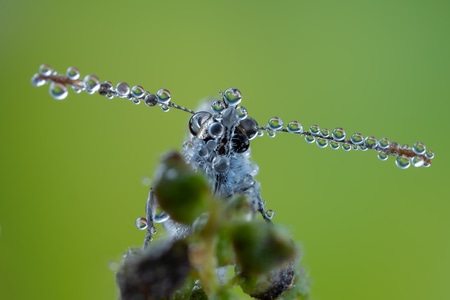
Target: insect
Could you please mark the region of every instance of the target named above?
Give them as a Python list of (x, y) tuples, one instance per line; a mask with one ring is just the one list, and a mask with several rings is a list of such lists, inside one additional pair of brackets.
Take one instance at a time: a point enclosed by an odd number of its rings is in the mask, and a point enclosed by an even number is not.
[[(76, 67), (69, 67), (65, 75), (58, 74), (47, 65), (41, 65), (38, 73), (32, 77), (32, 85), (39, 86), (50, 83), (50, 95), (57, 100), (65, 99), (68, 94), (68, 86), (78, 93), (85, 91), (90, 94), (96, 93), (111, 99), (115, 97), (126, 99), (136, 104), (143, 102), (149, 107), (159, 106), (165, 113), (171, 108), (183, 111), (191, 115), (188, 124), (190, 139), (184, 142), (182, 151), (185, 161), (195, 169), (207, 175), (212, 192), (225, 200), (236, 194), (246, 195), (251, 201), (254, 213), (260, 214), (265, 221), (270, 222), (274, 214), (272, 210), (265, 210), (265, 203), (260, 194), (260, 184), (253, 178), (258, 172), (258, 166), (250, 161), (249, 147), (252, 139), (266, 134), (273, 137), (277, 133), (285, 133), (303, 136), (306, 142), (315, 143), (321, 148), (329, 147), (335, 150), (341, 148), (345, 151), (356, 150), (375, 150), (380, 160), (387, 160), (389, 156), (394, 156), (396, 165), (404, 170), (411, 165), (415, 167), (430, 167), (434, 155), (433, 151), (427, 149), (424, 143), (416, 142), (412, 147), (392, 142), (385, 138), (377, 139), (372, 136), (363, 137), (359, 132), (347, 137), (345, 130), (341, 128), (330, 130), (314, 125), (305, 130), (298, 121), (291, 121), (285, 125), (280, 117), (272, 117), (265, 125), (259, 125), (255, 119), (248, 115), (247, 109), (241, 105), (242, 95), (237, 88), (229, 88), (220, 93), (219, 99), (213, 101), (208, 109), (196, 111), (177, 105), (172, 101), (170, 92), (166, 89), (160, 89), (154, 94), (147, 91), (140, 85), (131, 87), (125, 82), (118, 83), (115, 87), (108, 81), (101, 82), (95, 75), (86, 75), (82, 81)], [(148, 246), (155, 231), (153, 223), (162, 223), (171, 236), (176, 239), (184, 236), (189, 232), (189, 228), (175, 222), (164, 212), (157, 212), (158, 204), (154, 192), (150, 189), (146, 207), (146, 217), (137, 219), (136, 223), (139, 229), (148, 230), (144, 242), (144, 249)]]

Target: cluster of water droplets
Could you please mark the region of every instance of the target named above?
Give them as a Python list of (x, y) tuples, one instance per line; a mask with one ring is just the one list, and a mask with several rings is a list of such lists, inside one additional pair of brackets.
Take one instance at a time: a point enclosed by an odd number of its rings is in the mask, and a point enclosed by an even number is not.
[(412, 165), (415, 167), (429, 167), (434, 156), (433, 151), (427, 149), (425, 144), (421, 142), (417, 142), (411, 147), (405, 144), (400, 146), (398, 143), (390, 141), (386, 138), (377, 139), (373, 136), (368, 136), (364, 137), (361, 133), (354, 133), (348, 138), (343, 128), (336, 128), (331, 131), (326, 128), (321, 128), (317, 125), (311, 125), (309, 130), (304, 130), (301, 124), (297, 121), (291, 121), (284, 127), (283, 121), (278, 117), (272, 117), (268, 122), (266, 126), (260, 128), (260, 136), (265, 130), (270, 137), (274, 137), (277, 132), (287, 132), (304, 136), (306, 142), (311, 143), (315, 143), (320, 148), (324, 148), (329, 147), (334, 150), (341, 148), (345, 151), (356, 150), (367, 151), (368, 149), (377, 151), (379, 160), (387, 160), (390, 155), (395, 156), (395, 163), (400, 169), (405, 169)]
[(160, 89), (154, 94), (147, 91), (140, 85), (136, 85), (131, 87), (125, 82), (120, 82), (114, 87), (110, 81), (101, 82), (97, 76), (93, 75), (87, 75), (82, 79), (80, 79), (80, 73), (78, 69), (74, 67), (69, 67), (64, 74), (59, 74), (46, 64), (39, 66), (39, 72), (33, 75), (31, 81), (33, 85), (38, 87), (50, 83), (49, 92), (52, 97), (57, 100), (62, 100), (67, 97), (69, 88), (72, 88), (75, 93), (79, 93), (84, 91), (91, 94), (97, 93), (109, 99), (116, 97), (127, 99), (136, 104), (143, 102), (150, 107), (158, 105), (166, 112), (172, 107), (190, 112), (192, 111), (182, 107), (171, 103), (171, 93), (166, 89)]

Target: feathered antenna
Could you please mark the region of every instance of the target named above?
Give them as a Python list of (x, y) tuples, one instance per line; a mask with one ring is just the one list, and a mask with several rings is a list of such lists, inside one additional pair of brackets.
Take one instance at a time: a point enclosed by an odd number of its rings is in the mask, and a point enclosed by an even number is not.
[[(248, 140), (261, 135), (265, 132), (271, 137), (275, 136), (277, 132), (285, 132), (304, 136), (307, 143), (315, 143), (321, 148), (329, 147), (335, 150), (341, 148), (345, 151), (356, 150), (377, 150), (379, 160), (387, 160), (389, 156), (394, 156), (396, 165), (402, 169), (408, 168), (411, 164), (416, 167), (430, 167), (435, 152), (428, 150), (424, 143), (418, 141), (411, 147), (406, 144), (400, 145), (396, 142), (392, 142), (385, 138), (377, 139), (373, 136), (364, 137), (361, 133), (354, 133), (348, 138), (343, 128), (336, 128), (331, 131), (325, 128), (321, 128), (317, 125), (310, 126), (309, 130), (304, 130), (301, 124), (297, 121), (291, 121), (285, 127), (281, 118), (277, 117), (270, 118), (266, 126), (258, 126), (256, 121), (248, 116), (246, 108), (238, 105), (242, 98), (240, 91), (234, 88), (230, 88), (221, 93), (222, 100), (217, 100), (212, 103), (211, 108), (214, 114), (218, 116), (229, 106), (235, 106), (242, 124), (241, 129), (247, 132)], [(81, 81), (79, 70), (74, 67), (69, 67), (64, 75), (59, 74), (47, 65), (40, 65), (39, 72), (33, 76), (31, 81), (34, 86), (41, 86), (50, 82), (49, 93), (55, 100), (63, 100), (68, 96), (68, 85), (77, 93), (84, 91), (90, 94), (97, 93), (110, 99), (117, 97), (129, 100), (135, 104), (143, 102), (150, 107), (158, 105), (166, 113), (171, 107), (195, 115), (194, 121), (198, 124), (192, 124), (192, 117), (190, 124), (192, 133), (192, 126), (203, 127), (202, 122), (210, 118), (172, 102), (170, 92), (166, 89), (160, 89), (154, 94), (147, 91), (140, 85), (131, 87), (125, 82), (118, 83), (115, 88), (110, 81), (101, 82), (96, 75), (87, 75)], [(247, 122), (241, 121), (247, 118)]]

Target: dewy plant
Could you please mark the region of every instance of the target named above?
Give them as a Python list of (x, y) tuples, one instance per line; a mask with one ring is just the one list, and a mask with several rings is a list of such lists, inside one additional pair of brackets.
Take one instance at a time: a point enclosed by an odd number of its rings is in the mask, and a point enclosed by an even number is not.
[[(249, 160), (249, 141), (266, 133), (270, 138), (281, 132), (303, 136), (308, 143), (315, 143), (321, 148), (330, 147), (335, 150), (375, 150), (382, 161), (393, 155), (397, 167), (405, 169), (412, 165), (416, 167), (429, 167), (435, 154), (420, 141), (411, 146), (391, 142), (386, 138), (377, 139), (372, 136), (363, 137), (361, 133), (354, 133), (349, 138), (341, 127), (330, 130), (313, 125), (306, 131), (298, 121), (291, 121), (285, 126), (280, 117), (273, 117), (262, 127), (249, 115), (245, 107), (241, 106), (242, 95), (237, 88), (226, 89), (205, 111), (195, 111), (172, 103), (170, 91), (162, 89), (153, 94), (139, 85), (131, 87), (123, 81), (114, 86), (110, 81), (101, 82), (95, 75), (87, 75), (81, 81), (79, 71), (73, 67), (69, 67), (65, 75), (58, 74), (47, 65), (41, 65), (38, 73), (32, 77), (32, 83), (35, 87), (50, 83), (50, 95), (57, 100), (65, 99), (70, 87), (77, 93), (84, 91), (90, 94), (96, 93), (109, 99), (122, 98), (136, 104), (143, 102), (149, 107), (159, 106), (165, 113), (172, 108), (191, 114), (188, 125), (191, 136), (184, 144), (181, 153), (171, 152), (166, 155), (155, 175), (155, 182), (149, 193), (146, 208), (146, 216), (136, 219), (137, 228), (147, 231), (142, 249), (133, 249), (128, 251), (116, 276), (122, 299), (227, 299), (238, 298), (234, 286), (239, 285), (246, 294), (258, 299), (306, 299), (308, 295), (308, 280), (299, 264), (300, 254), (298, 249), (285, 231), (272, 223), (274, 212), (265, 208), (265, 203), (260, 194), (260, 186), (254, 177), (258, 171), (257, 165)], [(157, 243), (152, 243), (156, 223), (161, 223), (168, 233), (168, 238)]]

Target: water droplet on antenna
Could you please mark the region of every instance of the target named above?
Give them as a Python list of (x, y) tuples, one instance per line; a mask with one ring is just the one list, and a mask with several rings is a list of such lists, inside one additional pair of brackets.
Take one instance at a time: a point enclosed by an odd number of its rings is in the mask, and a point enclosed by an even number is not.
[(46, 82), (46, 80), (39, 78), (39, 74), (34, 74), (31, 80), (32, 85), (36, 87), (38, 87), (43, 86)]
[(421, 155), (425, 154), (426, 150), (426, 145), (424, 143), (420, 142), (416, 142), (413, 146), (413, 150), (415, 154)]
[(302, 132), (302, 125), (297, 121), (292, 121), (288, 123), (287, 128), (288, 132), (294, 133), (298, 133)]
[(363, 143), (364, 142), (364, 138), (362, 134), (358, 133), (354, 133), (351, 137), (351, 142), (354, 144), (358, 145)]
[(320, 136), (324, 138), (328, 138), (330, 135), (330, 133), (328, 129), (326, 128), (322, 128), (320, 131)]
[(311, 125), (310, 128), (310, 133), (314, 136), (318, 136), (320, 132), (320, 127), (317, 125)]
[(119, 82), (116, 86), (116, 91), (119, 97), (124, 98), (126, 98), (130, 92), (130, 88), (128, 84), (125, 82)]
[(69, 67), (66, 72), (67, 77), (72, 80), (76, 80), (79, 79), (80, 75), (80, 74), (79, 70), (75, 67)]
[(396, 159), (396, 164), (399, 168), (403, 169), (407, 169), (410, 165), (410, 161), (409, 157), (408, 157), (404, 155), (398, 155)]
[(39, 73), (45, 76), (50, 76), (52, 74), (53, 70), (50, 66), (46, 64), (42, 64), (39, 68)]
[(332, 133), (333, 139), (337, 141), (343, 141), (345, 139), (346, 135), (345, 130), (342, 128), (335, 128)]
[(131, 93), (135, 98), (140, 99), (138, 98), (143, 98), (145, 94), (145, 91), (143, 87), (139, 85), (135, 85), (137, 86), (133, 86), (132, 90), (131, 88)]
[(100, 87), (100, 82), (97, 76), (93, 75), (86, 75), (83, 81), (85, 85), (87, 93), (92, 94), (96, 92)]
[(165, 89), (160, 89), (156, 94), (156, 96), (158, 100), (158, 102), (162, 104), (166, 104), (166, 105), (170, 102), (171, 98), (171, 94), (170, 94), (169, 90)]
[(283, 128), (283, 122), (281, 118), (277, 117), (273, 117), (268, 121), (268, 125), (271, 130), (279, 130)]
[(53, 82), (50, 85), (49, 91), (51, 96), (55, 99), (58, 100), (62, 100), (66, 98), (68, 94), (68, 92), (67, 88), (64, 84)]
[(380, 150), (379, 152), (378, 150), (378, 158), (383, 161), (387, 160), (389, 156), (388, 155), (385, 151)]
[(138, 217), (140, 218), (137, 218), (135, 223), (137, 228), (140, 230), (144, 230), (147, 229), (148, 225), (148, 223), (147, 219), (143, 217)]
[(367, 136), (369, 137), (366, 137), (364, 141), (364, 145), (369, 149), (373, 149), (377, 147), (378, 146), (378, 142), (375, 137), (371, 136)]
[(316, 141), (317, 146), (320, 148), (326, 148), (328, 144), (328, 141), (326, 139), (322, 138), (317, 138)]
[(384, 149), (388, 149), (390, 145), (390, 141), (386, 138), (381, 138), (378, 142), (379, 148)]
[(225, 102), (221, 100), (216, 100), (211, 104), (211, 108), (214, 112), (219, 113), (223, 111), (226, 107)]

